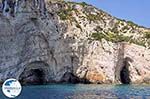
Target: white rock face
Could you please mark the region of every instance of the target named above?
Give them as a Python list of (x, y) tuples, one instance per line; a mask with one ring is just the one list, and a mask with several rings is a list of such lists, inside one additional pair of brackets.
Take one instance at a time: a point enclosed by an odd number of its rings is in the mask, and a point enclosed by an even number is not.
[[(97, 40), (92, 40), (91, 34), (97, 31), (108, 31), (116, 26), (119, 31), (123, 30), (122, 31), (123, 35), (129, 35), (139, 39), (143, 38), (141, 32), (149, 31), (149, 29), (133, 26), (132, 28), (127, 22), (119, 21), (113, 17), (91, 6), (85, 5), (65, 3), (64, 2), (46, 3), (42, 0), (18, 0), (15, 4), (15, 10), (12, 17), (11, 13), (9, 18), (4, 14), (0, 14), (0, 81), (2, 82), (9, 78), (15, 78), (20, 80), (23, 84), (30, 83), (35, 84), (51, 82), (67, 82), (76, 83), (81, 82), (86, 83), (90, 82), (93, 83), (150, 83), (150, 50), (146, 48), (139, 45), (132, 44), (125, 42), (113, 42), (103, 39), (101, 41)], [(98, 20), (96, 16), (100, 14), (102, 17)], [(68, 10), (69, 6), (74, 9), (69, 12)], [(128, 30), (121, 29), (125, 26), (129, 28)], [(60, 13), (64, 8), (67, 12)], [(71, 16), (66, 15), (71, 12)], [(60, 18), (68, 18), (64, 20)], [(96, 17), (94, 22), (93, 17)], [(125, 25), (121, 26), (121, 23)], [(85, 15), (90, 14), (87, 16)]]
[(132, 83), (144, 83), (142, 82), (149, 83), (150, 81), (149, 77), (150, 73), (150, 50), (140, 46), (134, 45), (125, 45), (125, 54), (124, 56), (126, 60), (128, 68), (129, 68), (129, 73), (130, 73), (129, 77)]

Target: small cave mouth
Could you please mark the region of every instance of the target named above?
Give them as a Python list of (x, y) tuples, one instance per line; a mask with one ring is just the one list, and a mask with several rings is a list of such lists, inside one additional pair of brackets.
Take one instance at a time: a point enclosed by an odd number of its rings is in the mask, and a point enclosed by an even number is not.
[(74, 83), (74, 84), (79, 82), (78, 76), (77, 78), (73, 73), (69, 72), (66, 72), (61, 79), (61, 82), (68, 83)]
[(121, 71), (120, 72), (120, 80), (122, 84), (130, 84), (131, 81), (129, 77), (129, 69), (127, 65), (124, 65)]
[(69, 83), (76, 84), (80, 83), (87, 84), (91, 84), (89, 83), (91, 82), (86, 79), (77, 77), (77, 76), (70, 72), (66, 72), (61, 79), (61, 81), (59, 82), (65, 83)]
[(45, 83), (46, 83), (45, 78), (45, 74), (43, 70), (41, 69), (32, 69), (28, 71), (24, 71), (20, 78), (20, 82), (25, 85), (41, 85)]

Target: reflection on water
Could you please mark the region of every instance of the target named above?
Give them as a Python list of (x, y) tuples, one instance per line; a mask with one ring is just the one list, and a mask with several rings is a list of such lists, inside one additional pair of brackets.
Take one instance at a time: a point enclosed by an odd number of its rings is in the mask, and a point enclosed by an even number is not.
[[(145, 85), (141, 86), (137, 85), (87, 85), (79, 84), (75, 85), (71, 84), (51, 84), (51, 85), (33, 86), (27, 86), (23, 87), (23, 90), (20, 96), (15, 99), (150, 99), (150, 85)], [(2, 94), (0, 94), (0, 99), (9, 99)], [(0, 93), (2, 93), (1, 90)]]

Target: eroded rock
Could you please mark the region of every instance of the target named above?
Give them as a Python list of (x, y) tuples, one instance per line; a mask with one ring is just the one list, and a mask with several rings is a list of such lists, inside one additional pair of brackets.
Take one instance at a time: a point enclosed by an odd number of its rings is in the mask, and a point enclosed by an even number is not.
[[(143, 41), (143, 34), (141, 33), (149, 32), (150, 30), (136, 25), (131, 26), (128, 22), (122, 21), (115, 18), (106, 13), (91, 6), (85, 4), (81, 4), (61, 2), (50, 2), (42, 0), (23, 0), (13, 1), (15, 2), (13, 6), (10, 7), (9, 0), (4, 0), (5, 2), (3, 9), (4, 12), (9, 5), (9, 9), (13, 9), (13, 12), (7, 13), (10, 17), (7, 16), (6, 13), (1, 13), (0, 16), (0, 82), (2, 82), (9, 78), (15, 78), (21, 81), (22, 83), (39, 84), (54, 82), (84, 83), (149, 83), (150, 76), (150, 50), (145, 46), (140, 45), (127, 42), (121, 41), (120, 42), (120, 38), (115, 38), (115, 39), (103, 37), (102, 39), (93, 39), (92, 34), (99, 31), (103, 33), (110, 32), (111, 35), (113, 35), (115, 30), (120, 32), (121, 38), (126, 37), (125, 35), (127, 35), (133, 39), (134, 38), (138, 39)], [(144, 40), (148, 41), (149, 39), (145, 38)]]

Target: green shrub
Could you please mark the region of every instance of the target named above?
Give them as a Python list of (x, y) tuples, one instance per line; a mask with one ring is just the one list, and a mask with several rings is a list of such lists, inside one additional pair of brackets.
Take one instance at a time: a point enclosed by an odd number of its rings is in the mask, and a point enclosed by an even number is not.
[(71, 18), (72, 16), (72, 12), (73, 10), (69, 5), (67, 9), (63, 9), (58, 12), (58, 14), (61, 20), (66, 20)]
[(127, 22), (131, 27), (135, 26), (139, 26), (131, 21), (127, 21)]
[(131, 29), (127, 26), (125, 26), (121, 29), (124, 30), (128, 30)]
[(88, 5), (86, 2), (81, 2), (83, 3), (78, 3), (84, 7)]
[(89, 5), (85, 2), (76, 2), (68, 1), (65, 3), (76, 4), (83, 6), (84, 7)]
[(144, 38), (149, 39), (150, 39), (150, 32), (145, 32), (144, 34)]
[[(97, 40), (102, 41), (100, 40), (104, 39), (108, 41), (110, 41), (114, 43), (121, 42), (126, 42), (133, 43), (138, 45), (145, 46), (145, 43), (147, 43), (143, 40), (132, 39), (132, 37), (126, 36), (125, 36), (122, 34), (115, 33), (111, 32), (104, 33), (100, 32), (96, 32), (98, 33), (93, 33), (92, 36), (93, 40)], [(148, 44), (150, 45), (150, 40)]]
[(94, 21), (94, 22), (98, 20), (100, 20), (101, 17), (98, 13), (97, 15), (91, 14), (87, 14), (85, 11), (86, 16), (89, 21)]
[(93, 39), (94, 37), (94, 40), (99, 40), (100, 42), (103, 38), (107, 37), (102, 33), (93, 33), (92, 36)]
[(102, 41), (100, 40), (104, 39), (108, 41), (115, 42), (113, 43), (121, 42), (126, 41), (124, 42), (129, 42), (131, 38), (127, 36), (122, 35), (117, 33), (109, 32), (105, 33), (99, 32), (97, 33), (93, 33), (92, 35), (92, 39), (93, 37), (95, 41), (96, 40)]

